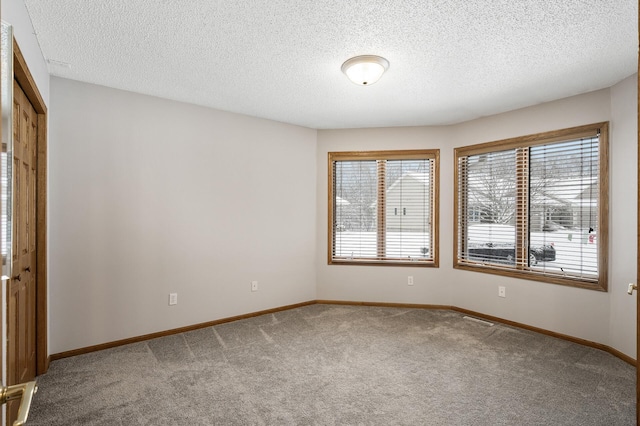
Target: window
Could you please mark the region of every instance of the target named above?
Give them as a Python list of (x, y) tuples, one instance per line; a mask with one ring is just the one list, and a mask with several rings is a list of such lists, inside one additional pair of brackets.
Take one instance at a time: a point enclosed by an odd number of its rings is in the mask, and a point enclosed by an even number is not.
[(454, 149), (457, 171), (455, 178), (455, 252), (454, 267), (606, 291), (607, 287), (608, 199), (608, 122)]
[(337, 152), (329, 153), (329, 264), (385, 264), (438, 266), (438, 210), (439, 150), (417, 150), (413, 151)]

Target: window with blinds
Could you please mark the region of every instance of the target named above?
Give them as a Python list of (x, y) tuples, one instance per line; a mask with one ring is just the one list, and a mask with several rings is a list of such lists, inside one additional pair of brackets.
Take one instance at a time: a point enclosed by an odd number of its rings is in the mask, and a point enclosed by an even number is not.
[(343, 263), (358, 264), (390, 264), (438, 266), (438, 194), (439, 150), (411, 151), (339, 152), (329, 153), (329, 264)]
[(608, 122), (506, 140), (459, 148), (454, 151), (457, 170), (455, 178), (455, 267), (600, 290), (607, 290), (608, 194)]

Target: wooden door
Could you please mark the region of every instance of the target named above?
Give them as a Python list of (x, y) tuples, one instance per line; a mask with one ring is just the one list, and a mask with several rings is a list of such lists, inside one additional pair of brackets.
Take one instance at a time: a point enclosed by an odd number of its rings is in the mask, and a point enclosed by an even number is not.
[[(37, 133), (37, 117), (36, 112), (18, 83), (14, 81), (13, 132), (14, 136), (12, 169), (13, 177), (13, 230), (12, 253), (12, 275), (8, 288), (8, 336), (7, 359), (7, 383), (11, 385), (33, 380), (36, 372), (36, 207)], [(12, 424), (20, 401), (16, 401), (8, 405), (8, 424)]]

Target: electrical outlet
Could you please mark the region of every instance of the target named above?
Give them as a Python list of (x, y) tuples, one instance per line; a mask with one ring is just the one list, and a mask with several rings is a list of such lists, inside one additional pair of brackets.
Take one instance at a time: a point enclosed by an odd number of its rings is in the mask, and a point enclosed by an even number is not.
[(176, 305), (178, 302), (177, 297), (177, 293), (170, 293), (169, 296), (169, 305)]
[(506, 297), (506, 288), (503, 286), (499, 286), (498, 291), (498, 296), (504, 298)]
[(414, 284), (414, 280), (413, 276), (408, 276), (408, 280), (407, 282), (409, 286), (415, 285)]
[(251, 284), (251, 291), (253, 292), (258, 291), (258, 281), (252, 281)]

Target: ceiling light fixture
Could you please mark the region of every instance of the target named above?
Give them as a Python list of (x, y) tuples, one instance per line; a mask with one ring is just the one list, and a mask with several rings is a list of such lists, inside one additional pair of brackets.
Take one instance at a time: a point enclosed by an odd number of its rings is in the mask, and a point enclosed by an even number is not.
[(369, 85), (373, 84), (379, 80), (383, 74), (389, 67), (389, 61), (382, 57), (373, 55), (363, 55), (350, 58), (342, 64), (341, 71), (354, 83), (360, 85)]

